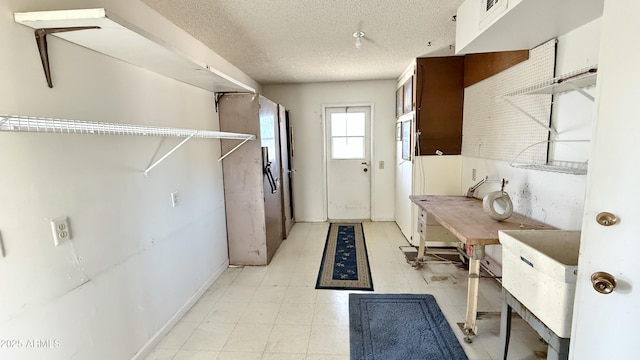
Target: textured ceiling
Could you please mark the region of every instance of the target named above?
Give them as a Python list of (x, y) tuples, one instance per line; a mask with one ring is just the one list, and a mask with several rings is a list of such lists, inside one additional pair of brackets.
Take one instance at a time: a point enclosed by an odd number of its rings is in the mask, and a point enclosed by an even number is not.
[[(382, 79), (396, 79), (415, 57), (454, 55), (455, 23), (451, 20), (462, 0), (212, 0), (141, 0), (186, 31), (263, 85), (271, 84)], [(366, 32), (360, 51), (355, 48), (355, 40), (352, 35), (356, 31)]]

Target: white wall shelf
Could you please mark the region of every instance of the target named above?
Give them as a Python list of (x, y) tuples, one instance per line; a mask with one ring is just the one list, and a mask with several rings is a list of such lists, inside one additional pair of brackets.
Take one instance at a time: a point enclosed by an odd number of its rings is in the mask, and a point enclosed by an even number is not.
[(567, 174), (580, 175), (586, 175), (587, 173), (588, 162), (571, 162), (564, 161), (558, 162), (555, 166), (553, 163), (547, 164), (541, 164), (537, 165), (533, 164), (515, 164), (510, 166), (516, 168), (520, 168), (530, 170), (544, 171), (551, 172)]
[(49, 118), (6, 115), (0, 115), (0, 131), (9, 132), (28, 132), (62, 134), (112, 135), (125, 136), (149, 136), (172, 137), (181, 137), (185, 139), (143, 171), (147, 176), (149, 171), (159, 164), (176, 150), (192, 138), (243, 140), (238, 145), (222, 156), (218, 161), (222, 160), (249, 140), (255, 140), (255, 135), (237, 133), (203, 130), (179, 128), (161, 127), (132, 124), (113, 123)]
[(119, 17), (103, 8), (90, 9), (62, 10), (14, 13), (14, 21), (37, 30), (48, 29), (60, 29), (82, 27), (96, 27), (79, 31), (51, 32), (50, 36), (55, 36), (84, 47), (185, 83), (213, 92), (256, 92), (255, 87), (235, 79), (219, 70), (215, 66), (193, 58), (182, 53), (159, 37), (154, 35)]
[(541, 142), (535, 143), (523, 149), (509, 164), (512, 167), (525, 169), (560, 173), (578, 175), (586, 175), (588, 167), (588, 160), (583, 162), (558, 160), (550, 161), (546, 164), (534, 164), (518, 163), (517, 160), (525, 151), (535, 146), (544, 144), (546, 146), (551, 143), (581, 143), (590, 142), (590, 140), (549, 140)]
[(500, 96), (501, 99), (552, 133), (557, 134), (556, 130), (546, 124), (516, 104), (510, 98), (517, 96), (528, 95), (555, 94), (565, 93), (571, 91), (577, 91), (592, 102), (595, 101), (594, 97), (585, 91), (584, 88), (595, 86), (597, 78), (597, 67), (589, 67), (558, 77), (509, 92)]
[[(556, 130), (551, 125), (547, 125), (516, 104), (510, 98), (518, 96), (529, 95), (554, 94), (559, 94), (572, 91), (576, 91), (592, 102), (595, 100), (593, 96), (585, 91), (584, 88), (595, 86), (597, 79), (597, 66), (577, 70), (573, 72), (522, 88), (503, 94), (500, 98), (535, 122), (545, 128), (554, 135), (558, 134)], [(587, 142), (590, 140), (549, 140), (544, 142), (532, 144), (524, 149), (511, 161), (510, 166), (527, 169), (545, 171), (582, 175), (586, 175), (588, 161), (583, 162), (563, 161), (552, 161), (546, 164), (516, 164), (515, 162), (520, 155), (528, 149), (536, 145), (557, 142)]]
[(581, 91), (579, 92), (593, 102), (594, 98), (590, 95), (580, 90), (596, 85), (597, 77), (597, 67), (588, 67), (546, 81), (512, 91), (502, 95), (503, 98), (524, 95), (547, 94), (558, 94), (573, 91)]

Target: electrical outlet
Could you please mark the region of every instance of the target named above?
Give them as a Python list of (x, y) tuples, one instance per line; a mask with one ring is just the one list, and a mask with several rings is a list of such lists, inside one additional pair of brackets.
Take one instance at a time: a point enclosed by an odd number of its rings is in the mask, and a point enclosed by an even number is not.
[(54, 219), (50, 221), (51, 227), (52, 232), (54, 240), (54, 245), (59, 246), (62, 241), (71, 240), (71, 235), (69, 223), (69, 219), (66, 217), (62, 217), (60, 218)]
[(172, 191), (171, 196), (172, 207), (176, 208), (179, 204), (178, 197), (178, 192), (173, 192)]

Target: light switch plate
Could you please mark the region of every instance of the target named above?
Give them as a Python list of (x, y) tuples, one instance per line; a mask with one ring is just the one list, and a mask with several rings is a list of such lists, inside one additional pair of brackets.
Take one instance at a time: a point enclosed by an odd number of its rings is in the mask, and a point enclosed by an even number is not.
[(172, 207), (176, 208), (179, 204), (178, 192), (176, 191), (171, 193), (171, 197)]
[(0, 257), (2, 257), (2, 258), (6, 256), (5, 249), (4, 250), (4, 245), (1, 233), (0, 234)]

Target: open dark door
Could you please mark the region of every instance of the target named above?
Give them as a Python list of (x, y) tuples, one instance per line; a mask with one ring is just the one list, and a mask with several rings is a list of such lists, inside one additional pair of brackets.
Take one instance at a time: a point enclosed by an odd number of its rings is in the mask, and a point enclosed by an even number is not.
[(282, 105), (278, 105), (280, 136), (281, 166), (281, 173), (282, 185), (281, 185), (283, 229), (283, 234), (286, 239), (294, 223), (293, 203), (292, 194), (292, 159), (291, 134), (289, 122), (289, 113)]

